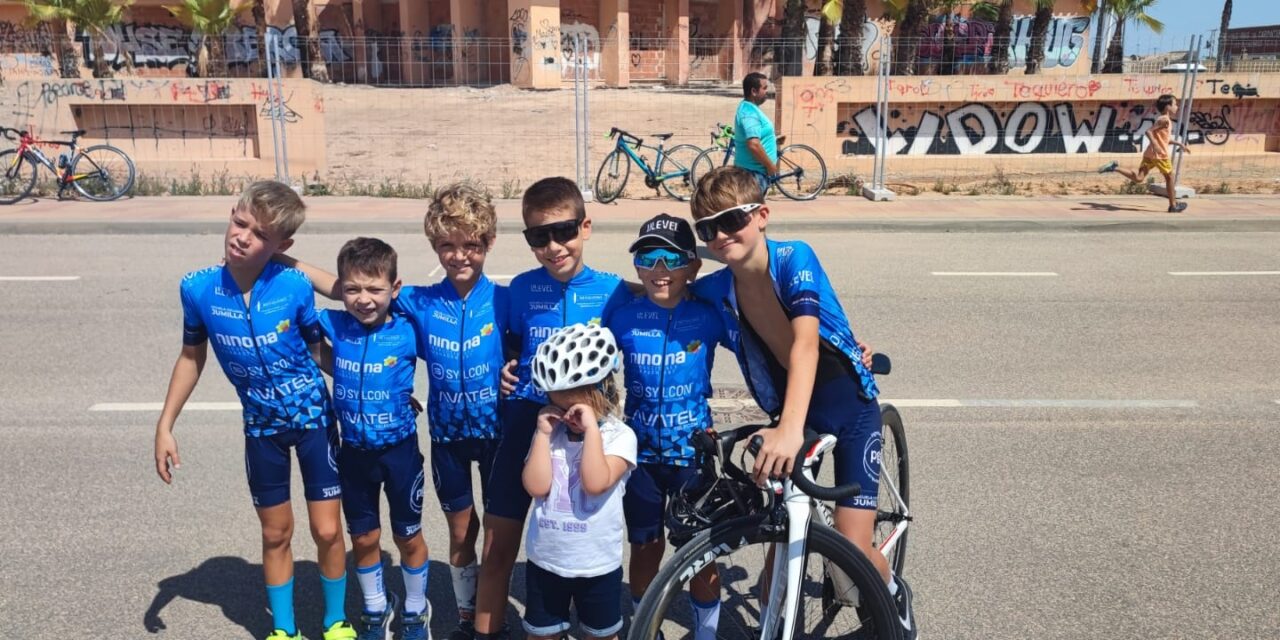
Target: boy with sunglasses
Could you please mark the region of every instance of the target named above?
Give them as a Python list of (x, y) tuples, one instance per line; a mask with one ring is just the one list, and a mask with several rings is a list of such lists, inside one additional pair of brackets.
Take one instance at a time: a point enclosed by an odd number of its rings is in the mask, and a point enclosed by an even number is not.
[(593, 230), (580, 191), (573, 181), (562, 177), (540, 179), (526, 190), (522, 199), (522, 215), (526, 228), (522, 234), (541, 266), (516, 276), (510, 284), (510, 309), (507, 328), (513, 338), (519, 336), (519, 358), (507, 364), (514, 367), (514, 389), (503, 403), (501, 414), (502, 434), (487, 487), (483, 522), (485, 538), (481, 565), (475, 625), (477, 638), (502, 637), (506, 633), (504, 622), (511, 575), (521, 544), (523, 524), (532, 500), (524, 488), (521, 475), (536, 427), (538, 413), (549, 400), (532, 382), (530, 365), (539, 345), (558, 329), (578, 323), (600, 326), (606, 324), (612, 311), (633, 297), (618, 276), (596, 271), (583, 264), (583, 249)]
[[(631, 551), (628, 578), (633, 601), (637, 604), (659, 569), (665, 549), (663, 523), (668, 497), (697, 482), (697, 459), (689, 440), (694, 432), (712, 427), (710, 404), (712, 361), (717, 344), (729, 344), (722, 320), (713, 306), (689, 296), (688, 286), (700, 267), (693, 230), (688, 221), (663, 213), (644, 223), (630, 251), (646, 296), (636, 298), (613, 313), (608, 325), (624, 355), (626, 399), (624, 410), (625, 421), (635, 432), (639, 441), (638, 464), (627, 481), (623, 504)], [(695, 640), (715, 637), (720, 609), (718, 575), (713, 563), (690, 582), (690, 599), (695, 618)]]
[(753, 174), (739, 167), (722, 167), (709, 172), (699, 183), (690, 202), (697, 235), (714, 255), (729, 266), (694, 283), (694, 294), (717, 307), (733, 340), (735, 352), (747, 385), (760, 408), (777, 421), (777, 427), (760, 432), (764, 440), (752, 472), (758, 482), (790, 473), (807, 427), (837, 436), (839, 442), (833, 454), (837, 484), (859, 483), (861, 494), (837, 502), (834, 527), (858, 547), (879, 569), (898, 605), (905, 638), (916, 638), (910, 589), (901, 577), (891, 575), (886, 559), (872, 544), (881, 460), (881, 417), (877, 401), (878, 389), (835, 291), (810, 245), (799, 241), (776, 241), (765, 237), (769, 214)]

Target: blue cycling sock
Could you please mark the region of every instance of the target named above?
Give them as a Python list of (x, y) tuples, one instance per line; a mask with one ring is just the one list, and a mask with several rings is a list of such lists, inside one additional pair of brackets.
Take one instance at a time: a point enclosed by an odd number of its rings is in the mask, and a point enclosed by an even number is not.
[(292, 637), (297, 631), (294, 617), (293, 598), (293, 577), (285, 583), (280, 585), (267, 585), (266, 589), (269, 606), (271, 610), (273, 619), (273, 628), (282, 630)]
[(321, 575), (325, 608), (323, 623), (325, 630), (337, 622), (346, 620), (345, 611), (346, 583), (347, 577), (345, 571), (342, 576), (336, 579), (330, 579)]

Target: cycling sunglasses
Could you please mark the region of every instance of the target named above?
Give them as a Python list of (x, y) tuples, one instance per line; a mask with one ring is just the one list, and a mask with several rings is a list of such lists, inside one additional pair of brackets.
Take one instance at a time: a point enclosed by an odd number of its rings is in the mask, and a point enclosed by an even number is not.
[(528, 228), (523, 231), (526, 241), (531, 248), (544, 248), (553, 240), (561, 245), (578, 237), (580, 228), (585, 218), (575, 218), (577, 219), (557, 222)]
[(735, 233), (745, 228), (750, 221), (753, 213), (763, 205), (759, 203), (747, 203), (720, 211), (713, 215), (695, 222), (694, 227), (697, 237), (704, 242), (710, 242), (714, 240), (718, 233), (723, 232), (727, 235)]
[(634, 256), (634, 265), (638, 268), (649, 270), (656, 269), (659, 262), (669, 271), (678, 269), (688, 266), (692, 260), (692, 255), (685, 252), (678, 252), (662, 248), (653, 248), (637, 251)]

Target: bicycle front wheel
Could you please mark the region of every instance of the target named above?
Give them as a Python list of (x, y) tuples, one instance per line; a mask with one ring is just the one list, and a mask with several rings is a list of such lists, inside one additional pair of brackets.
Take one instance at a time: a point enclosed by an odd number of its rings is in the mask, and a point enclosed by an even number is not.
[(3, 172), (0, 176), (0, 204), (6, 205), (15, 203), (28, 196), (33, 189), (37, 178), (37, 166), (26, 158), (17, 154), (17, 149), (11, 149), (0, 152), (0, 168)]
[(703, 151), (694, 145), (682, 144), (667, 150), (657, 168), (658, 175), (666, 177), (661, 182), (663, 190), (670, 196), (680, 201), (688, 201), (692, 195), (695, 184), (691, 179), (691, 170), (694, 163)]
[(72, 164), (70, 169), (73, 186), (80, 195), (93, 201), (108, 201), (120, 198), (132, 188), (135, 178), (135, 167), (131, 159), (123, 151), (109, 145), (99, 145), (85, 148)]
[(596, 178), (594, 195), (597, 201), (604, 203), (609, 203), (616, 199), (623, 193), (629, 174), (631, 162), (630, 157), (620, 150), (615, 149), (603, 161)]
[(815, 149), (806, 145), (794, 144), (783, 148), (779, 154), (777, 164), (779, 178), (776, 185), (783, 194), (794, 200), (810, 200), (816, 198), (827, 185), (827, 172), (825, 163)]
[[(881, 408), (882, 418), (882, 448), (880, 481), (877, 505), (877, 517), (873, 541), (877, 548), (882, 548), (883, 544), (895, 530), (898, 520), (895, 516), (901, 514), (905, 505), (909, 505), (909, 468), (907, 444), (903, 421), (897, 409), (890, 404), (882, 404)], [(904, 530), (890, 551), (885, 555), (894, 574), (903, 575), (906, 555), (908, 530)]]
[[(637, 609), (629, 635), (630, 640), (693, 639), (695, 626), (689, 599), (682, 596), (689, 584), (710, 561), (719, 565), (721, 608), (716, 638), (761, 638), (761, 613), (783, 601), (781, 593), (769, 598), (768, 585), (775, 545), (785, 542), (785, 532), (770, 533), (761, 528), (767, 515), (759, 514), (717, 525), (684, 545), (656, 576)], [(884, 640), (901, 640), (902, 634), (895, 607), (884, 583), (873, 565), (836, 531), (822, 524), (810, 523), (795, 628), (794, 638), (864, 638)], [(828, 567), (836, 567), (848, 577), (844, 593), (831, 597), (832, 580), (826, 578)], [(856, 608), (840, 602), (858, 602)], [(781, 633), (780, 626), (771, 633)]]
[(723, 149), (714, 147), (702, 151), (693, 162), (690, 169), (689, 179), (693, 189), (696, 190), (698, 180), (715, 168), (721, 165), (717, 164), (725, 157)]

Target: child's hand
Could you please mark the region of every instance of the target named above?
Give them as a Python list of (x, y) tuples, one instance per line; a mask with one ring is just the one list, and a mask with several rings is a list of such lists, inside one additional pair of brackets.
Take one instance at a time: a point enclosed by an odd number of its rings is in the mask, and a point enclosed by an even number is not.
[(583, 434), (591, 430), (598, 430), (598, 424), (597, 417), (594, 410), (590, 406), (583, 404), (574, 404), (564, 415), (565, 421), (571, 431), (578, 434)]
[(500, 394), (504, 399), (515, 391), (515, 385), (519, 382), (519, 378), (512, 372), (517, 364), (517, 360), (514, 359), (507, 362), (503, 367), (501, 371)]
[(857, 345), (862, 353), (861, 361), (865, 368), (870, 369), (872, 365), (873, 350), (866, 344), (860, 340), (855, 340)]
[(178, 453), (176, 441), (171, 432), (165, 432), (156, 434), (154, 454), (155, 458), (156, 471), (161, 480), (168, 484), (172, 484), (172, 471), (180, 468), (180, 457)]
[(557, 424), (563, 421), (565, 414), (557, 407), (549, 405), (542, 408), (539, 412), (537, 419), (537, 431), (548, 436), (552, 435)]

